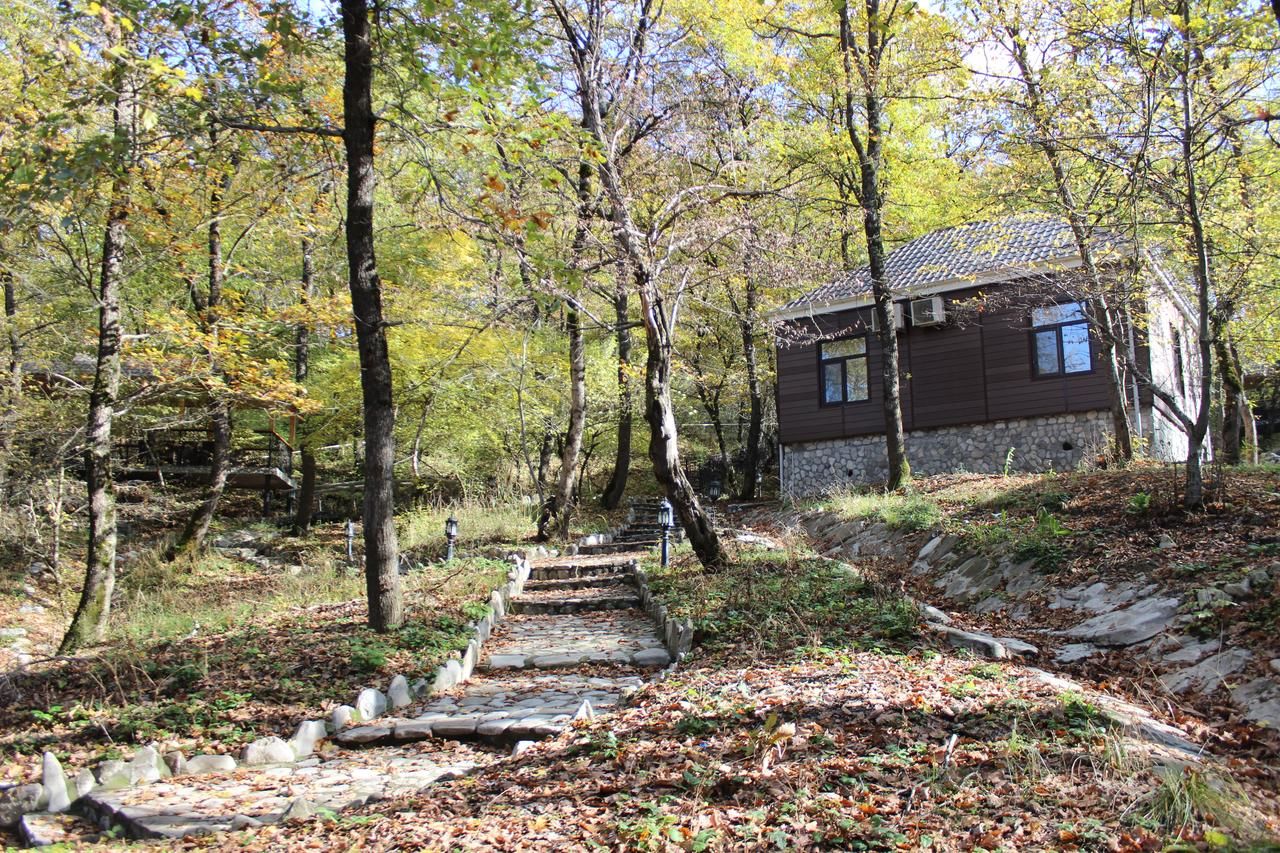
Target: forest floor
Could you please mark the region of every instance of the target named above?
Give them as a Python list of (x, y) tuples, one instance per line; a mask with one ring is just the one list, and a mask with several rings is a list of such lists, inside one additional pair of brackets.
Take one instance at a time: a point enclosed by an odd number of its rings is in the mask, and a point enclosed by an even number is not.
[(667, 573), (651, 565), (651, 586), (695, 621), (701, 645), (676, 674), (637, 693), (628, 706), (459, 780), (442, 782), (414, 797), (370, 806), (318, 823), (286, 825), (191, 844), (191, 849), (430, 849), (558, 850), (579, 849), (696, 850), (779, 849), (1094, 850), (1265, 849), (1280, 828), (1280, 808), (1271, 770), (1253, 759), (1186, 755), (1134, 736), (1104, 711), (1098, 690), (1070, 684), (1014, 662), (990, 662), (939, 645), (919, 633), (914, 610), (895, 592), (849, 572), (845, 566), (795, 547), (784, 550), (736, 547), (731, 567), (709, 575), (682, 551)]
[[(878, 556), (859, 560), (860, 569), (870, 577), (949, 611), (958, 627), (1031, 640), (1047, 660), (1073, 641), (1058, 634), (1083, 618), (1062, 590), (1148, 588), (1151, 595), (1180, 597), (1180, 633), (1208, 651), (1239, 649), (1250, 659), (1208, 690), (1169, 691), (1160, 680), (1175, 668), (1161, 657), (1178, 647), (1142, 644), (1124, 648), (1094, 648), (1078, 660), (1055, 662), (1055, 667), (1147, 706), (1157, 707), (1216, 751), (1256, 757), (1280, 768), (1280, 730), (1250, 723), (1228, 699), (1229, 687), (1280, 673), (1280, 467), (1210, 468), (1208, 500), (1205, 509), (1188, 513), (1179, 505), (1180, 485), (1173, 468), (1142, 465), (1129, 470), (1004, 477), (957, 475), (920, 480), (908, 497), (849, 495), (822, 503), (826, 508), (851, 517), (873, 517), (895, 528), (919, 549), (933, 530), (953, 533), (971, 551), (1006, 546), (1014, 559), (1034, 560), (1035, 583), (1016, 595), (998, 589), (950, 602), (936, 586), (936, 573), (911, 572), (907, 561)], [(1261, 571), (1271, 579), (1248, 584)], [(1280, 788), (1280, 770), (1272, 777)]]
[[(645, 687), (620, 711), (579, 722), (563, 735), (422, 792), (304, 821), (184, 841), (188, 849), (617, 849), (672, 850), (805, 849), (1069, 850), (1274, 849), (1280, 829), (1279, 775), (1264, 737), (1237, 743), (1194, 725), (1186, 733), (1212, 753), (1196, 758), (1138, 738), (1102, 710), (1106, 678), (1064, 683), (1018, 662), (981, 660), (923, 633), (900, 585), (868, 563), (858, 571), (814, 554), (794, 531), (756, 530), (784, 547), (734, 544), (731, 564), (721, 572), (705, 573), (682, 545), (668, 570), (649, 564), (651, 588), (695, 623), (699, 645), (673, 676)], [(274, 591), (226, 625), (152, 636), (92, 657), (97, 663), (50, 661), (37, 667), (48, 675), (16, 683), (24, 699), (0, 723), (7, 777), (30, 776), (41, 749), (52, 749), (73, 768), (132, 742), (236, 744), (264, 734), (284, 734), (328, 700), (348, 696), (364, 683), (435, 660), (452, 649), (438, 618), (462, 619), (496, 568), (481, 558), (455, 577), (426, 575), (412, 597), (421, 634), (395, 640), (363, 632), (357, 587), (292, 589), (299, 575), (255, 563), (207, 567), (175, 595), (199, 611), (196, 588), (211, 592), (240, 577), (226, 597), (243, 602), (271, 576)], [(953, 506), (927, 482), (915, 507), (869, 509), (958, 524), (964, 514), (1023, 531), (1022, 512), (985, 505), (992, 489), (1026, 496), (1062, 485), (1039, 478), (994, 482), (964, 484)], [(1131, 493), (1114, 481), (1082, 481), (1101, 504), (1120, 506), (1114, 528), (1095, 527), (1073, 498), (1054, 512), (1106, 555), (1148, 531), (1125, 510)], [(1276, 482), (1251, 478), (1249, 504), (1274, 527)], [(1079, 543), (1053, 537), (1065, 550), (1062, 571), (1103, 572), (1107, 561), (1077, 555)], [(1216, 566), (1219, 550), (1198, 534), (1203, 519), (1180, 528), (1189, 554), (1196, 541)], [(155, 730), (120, 723), (140, 710)], [(342, 549), (339, 531), (328, 531), (330, 561)], [(1176, 724), (1187, 718), (1157, 706), (1156, 718)], [(19, 615), (0, 598), (0, 626)], [(203, 722), (214, 701), (234, 706)], [(1238, 536), (1243, 554), (1257, 535), (1246, 530)], [(1252, 517), (1235, 506), (1221, 521)]]

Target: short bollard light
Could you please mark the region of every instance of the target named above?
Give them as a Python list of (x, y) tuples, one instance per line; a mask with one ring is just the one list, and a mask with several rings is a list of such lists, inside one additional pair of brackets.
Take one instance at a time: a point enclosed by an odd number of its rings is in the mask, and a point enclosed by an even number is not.
[(709, 498), (713, 503), (719, 500), (722, 495), (722, 484), (720, 480), (716, 479), (711, 481), (708, 485), (707, 493)]
[(664, 497), (658, 507), (658, 521), (661, 528), (661, 565), (665, 568), (669, 563), (669, 546), (670, 532), (673, 525), (673, 510), (669, 501)]
[(455, 543), (458, 533), (459, 523), (455, 516), (451, 514), (445, 522), (445, 533), (447, 541), (447, 548), (446, 561), (451, 561), (454, 557), (455, 547)]

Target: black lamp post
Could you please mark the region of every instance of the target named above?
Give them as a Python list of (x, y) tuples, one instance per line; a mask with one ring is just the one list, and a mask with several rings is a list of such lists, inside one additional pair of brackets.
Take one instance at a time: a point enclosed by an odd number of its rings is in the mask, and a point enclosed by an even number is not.
[(451, 561), (454, 557), (455, 543), (458, 533), (459, 524), (455, 516), (451, 514), (445, 523), (445, 533), (447, 541), (447, 548), (446, 561)]
[(713, 503), (719, 500), (722, 494), (722, 482), (718, 479), (712, 479), (708, 485), (707, 493), (709, 498)]
[(670, 531), (673, 525), (673, 512), (671, 503), (664, 497), (659, 504), (658, 513), (658, 521), (661, 528), (661, 565), (665, 568), (669, 563), (669, 545)]

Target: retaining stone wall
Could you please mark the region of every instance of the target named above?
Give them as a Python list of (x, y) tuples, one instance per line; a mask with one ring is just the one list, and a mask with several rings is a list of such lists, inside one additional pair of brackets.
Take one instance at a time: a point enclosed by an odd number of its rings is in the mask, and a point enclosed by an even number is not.
[[(1001, 421), (982, 424), (913, 431), (906, 435), (907, 453), (914, 474), (927, 475), (963, 471), (978, 473), (1002, 473), (1011, 447), (1014, 452), (1008, 469), (1015, 472), (1067, 471), (1105, 450), (1110, 432), (1110, 416), (1106, 410), (1083, 413)], [(845, 487), (884, 481), (888, 477), (884, 436), (863, 436), (786, 445), (783, 461), (783, 491), (792, 496), (814, 496)]]

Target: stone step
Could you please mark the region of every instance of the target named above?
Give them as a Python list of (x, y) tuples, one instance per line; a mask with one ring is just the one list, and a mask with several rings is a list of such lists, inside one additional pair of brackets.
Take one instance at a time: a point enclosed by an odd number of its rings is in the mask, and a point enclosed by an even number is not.
[(628, 541), (604, 543), (593, 545), (581, 546), (578, 554), (587, 555), (595, 555), (625, 553), (655, 547), (659, 544), (657, 540), (639, 540), (635, 541)]
[(508, 653), (494, 653), (481, 663), (480, 668), (490, 672), (508, 669), (554, 669), (569, 668), (593, 664), (622, 664), (645, 669), (665, 667), (672, 661), (666, 649), (656, 646), (634, 651), (621, 650), (586, 652), (579, 650), (567, 651), (552, 649), (540, 654)]
[(622, 610), (639, 607), (640, 600), (634, 589), (629, 591), (603, 595), (591, 595), (576, 597), (562, 593), (554, 598), (516, 599), (511, 604), (511, 613), (523, 615), (550, 615), (611, 610)]
[(427, 715), (420, 719), (377, 720), (373, 723), (346, 729), (334, 736), (335, 741), (345, 747), (350, 748), (418, 742), (433, 739), (486, 742), (497, 745), (507, 745), (522, 740), (538, 740), (557, 735), (571, 724), (575, 715), (571, 713), (537, 713), (535, 709), (530, 709), (527, 715), (514, 717), (500, 712), (450, 715)]
[(617, 580), (633, 573), (633, 561), (628, 559), (612, 563), (605, 562), (588, 564), (566, 563), (532, 566), (527, 583), (566, 580), (587, 577), (608, 577)]
[[(625, 535), (616, 537), (612, 540), (612, 544), (624, 544), (641, 545), (648, 547), (650, 543), (655, 544), (660, 543), (662, 538), (660, 534), (641, 533), (634, 535)], [(669, 537), (669, 541), (673, 543), (682, 541), (682, 537), (673, 535)]]
[(524, 587), (525, 593), (553, 590), (566, 590), (585, 589), (617, 585), (621, 580), (629, 584), (635, 576), (628, 565), (628, 570), (621, 573), (605, 573), (593, 575), (585, 575), (547, 580), (529, 580)]
[(324, 809), (333, 811), (362, 806), (367, 802), (411, 795), (439, 780), (465, 775), (489, 757), (455, 746), (440, 751), (425, 745), (409, 753), (396, 746), (375, 747), (371, 749), (339, 750), (325, 758), (317, 755), (292, 763), (237, 768), (234, 772), (203, 775), (198, 777), (176, 776), (151, 784), (115, 789), (97, 788), (75, 802), (73, 808), (99, 827), (117, 827), (127, 839), (180, 839), (277, 823), (301, 811)]
[(418, 707), (402, 710), (400, 718), (387, 718), (343, 730), (335, 738), (340, 744), (350, 747), (384, 744), (400, 744), (433, 738), (507, 745), (523, 740), (535, 740), (556, 735), (576, 719), (614, 710), (627, 695), (642, 686), (644, 680), (638, 676), (605, 677), (576, 674), (552, 674), (511, 670), (477, 678), (459, 695), (434, 697)]

